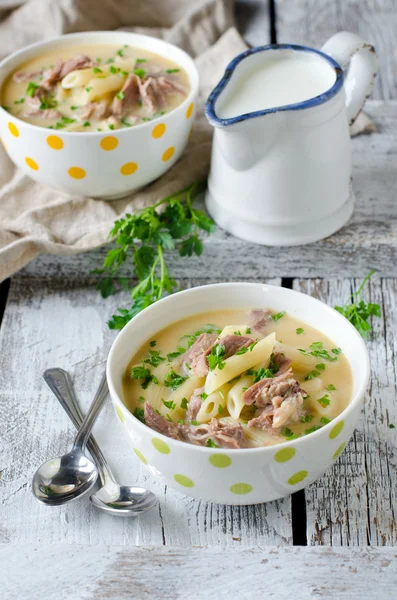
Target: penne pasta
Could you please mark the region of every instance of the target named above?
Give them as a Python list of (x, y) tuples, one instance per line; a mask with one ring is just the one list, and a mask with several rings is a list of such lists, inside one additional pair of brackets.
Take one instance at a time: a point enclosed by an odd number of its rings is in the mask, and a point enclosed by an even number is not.
[(61, 84), (61, 88), (65, 89), (69, 89), (81, 87), (86, 86), (88, 82), (92, 80), (95, 75), (92, 67), (88, 68), (72, 71), (63, 78)]
[(227, 399), (227, 408), (230, 415), (235, 419), (239, 418), (242, 410), (246, 406), (243, 400), (243, 396), (246, 389), (252, 385), (252, 378), (248, 377), (242, 377), (238, 382), (234, 384), (229, 393)]
[[(160, 414), (167, 415), (173, 420), (178, 420), (184, 417), (186, 409), (182, 408), (181, 405), (183, 399), (189, 400), (193, 394), (195, 389), (202, 387), (204, 383), (204, 378), (193, 375), (185, 381), (174, 391), (167, 388), (163, 388), (163, 394), (160, 400), (161, 404), (159, 408)], [(173, 407), (171, 408), (167, 407), (163, 402), (164, 399), (167, 402), (172, 402)], [(168, 366), (167, 370), (169, 370)]]
[(233, 379), (248, 369), (252, 368), (259, 363), (268, 360), (272, 352), (275, 339), (275, 333), (273, 332), (265, 338), (261, 340), (250, 350), (244, 354), (232, 356), (224, 361), (224, 366), (221, 370), (217, 367), (207, 375), (205, 386), (205, 392), (209, 395), (225, 383)]
[(102, 99), (103, 96), (111, 92), (117, 92), (121, 89), (125, 82), (126, 76), (121, 76), (117, 75), (110, 75), (103, 79), (95, 78), (97, 79), (90, 79), (87, 83), (85, 88), (86, 94), (86, 102), (90, 102)]
[(232, 386), (229, 384), (225, 384), (215, 392), (209, 395), (203, 402), (199, 412), (196, 420), (200, 423), (205, 423), (209, 422), (213, 417), (217, 418), (223, 413), (227, 403), (227, 399), (229, 391)]
[(246, 335), (247, 325), (227, 325), (222, 331), (218, 337), (222, 338), (228, 335), (235, 335), (237, 331), (239, 336), (240, 333), (243, 337), (244, 336)]
[(306, 371), (314, 369), (315, 365), (320, 362), (322, 362), (321, 359), (300, 353), (297, 348), (288, 345), (280, 342), (276, 342), (275, 346), (275, 350), (283, 353), (291, 359), (292, 359), (292, 368), (297, 370)]

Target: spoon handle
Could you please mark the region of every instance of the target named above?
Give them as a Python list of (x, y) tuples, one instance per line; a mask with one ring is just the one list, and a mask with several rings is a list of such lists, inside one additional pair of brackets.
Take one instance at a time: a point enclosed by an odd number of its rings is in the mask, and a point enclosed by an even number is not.
[(95, 421), (104, 405), (108, 395), (108, 389), (106, 377), (106, 373), (104, 373), (101, 380), (100, 384), (93, 401), (76, 436), (74, 444), (74, 449), (78, 449), (84, 452), (87, 441)]
[[(59, 367), (45, 370), (43, 377), (48, 386), (54, 394), (70, 419), (76, 428), (79, 429), (84, 421), (84, 416), (76, 398), (72, 382), (69, 373)], [(97, 465), (102, 484), (105, 485), (108, 480), (114, 480), (113, 475), (93, 435), (88, 438), (87, 446)]]

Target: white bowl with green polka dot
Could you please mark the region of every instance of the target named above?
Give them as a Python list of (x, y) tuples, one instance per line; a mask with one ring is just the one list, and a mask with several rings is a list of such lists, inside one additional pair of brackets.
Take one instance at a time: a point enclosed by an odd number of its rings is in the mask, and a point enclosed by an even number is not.
[(1, 107), (0, 112), (0, 135), (3, 145), (12, 161), (24, 172), (37, 181), (65, 193), (107, 199), (122, 197), (160, 177), (178, 160), (186, 147), (194, 118), (199, 83), (198, 72), (194, 63), (187, 53), (173, 45), (153, 37), (126, 32), (88, 32), (66, 35), (52, 40), (31, 45), (11, 55), (0, 63), (0, 89), (9, 75), (26, 61), (51, 51), (82, 44), (120, 44), (147, 50), (163, 56), (176, 63), (187, 72), (190, 82), (190, 92), (178, 107), (157, 119), (127, 128), (104, 132), (70, 132), (40, 127), (17, 118)]
[[(362, 338), (350, 323), (332, 308), (314, 298), (289, 289), (264, 284), (244, 283), (224, 283), (193, 288), (170, 296), (149, 307), (132, 319), (119, 334), (112, 346), (107, 363), (107, 375), (110, 392), (117, 416), (131, 446), (131, 450), (154, 475), (162, 477), (165, 483), (182, 493), (211, 502), (237, 505), (267, 502), (287, 495), (303, 488), (321, 476), (341, 454), (352, 435), (361, 411), (370, 373), (368, 352)], [(349, 405), (339, 416), (319, 430), (301, 438), (273, 446), (235, 450), (227, 450), (197, 446), (171, 439), (152, 430), (135, 418), (124, 405), (122, 393), (122, 378), (131, 357), (147, 339), (153, 339), (158, 331), (178, 320), (202, 312), (226, 309), (249, 309), (254, 307), (266, 307), (276, 312), (284, 311), (323, 332), (337, 347), (341, 347), (351, 367), (353, 376), (353, 390)]]

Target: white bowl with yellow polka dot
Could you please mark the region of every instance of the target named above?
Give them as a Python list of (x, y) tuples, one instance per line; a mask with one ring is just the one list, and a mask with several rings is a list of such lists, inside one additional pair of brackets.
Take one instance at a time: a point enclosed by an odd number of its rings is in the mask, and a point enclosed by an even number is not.
[(48, 41), (31, 45), (13, 54), (0, 63), (0, 90), (8, 76), (27, 60), (58, 49), (84, 44), (120, 44), (147, 50), (165, 57), (176, 63), (187, 72), (190, 83), (190, 91), (184, 101), (176, 108), (158, 119), (127, 128), (105, 132), (70, 132), (59, 130), (55, 131), (28, 123), (11, 115), (6, 109), (0, 107), (0, 137), (11, 160), (23, 171), (37, 181), (66, 193), (108, 199), (122, 197), (160, 177), (178, 160), (185, 148), (193, 122), (199, 82), (198, 73), (194, 62), (188, 54), (175, 46), (153, 37), (126, 32), (86, 32), (67, 35)]
[[(368, 351), (362, 338), (350, 323), (331, 307), (311, 297), (289, 289), (269, 285), (250, 283), (226, 283), (193, 288), (168, 297), (149, 307), (132, 319), (119, 334), (112, 346), (107, 363), (107, 377), (111, 396), (118, 419), (128, 438), (132, 451), (153, 474), (161, 476), (166, 484), (185, 494), (204, 500), (218, 503), (239, 505), (266, 502), (282, 497), (301, 489), (320, 477), (339, 456), (351, 438), (360, 414), (370, 374)], [(353, 376), (353, 390), (349, 405), (339, 416), (319, 430), (304, 437), (273, 446), (235, 450), (218, 449), (198, 446), (171, 439), (152, 430), (133, 416), (123, 403), (122, 378), (131, 357), (148, 339), (153, 339), (158, 331), (176, 321), (201, 312), (226, 309), (249, 309), (255, 307), (267, 307), (275, 312), (284, 311), (323, 332), (337, 347), (341, 347), (351, 367)]]

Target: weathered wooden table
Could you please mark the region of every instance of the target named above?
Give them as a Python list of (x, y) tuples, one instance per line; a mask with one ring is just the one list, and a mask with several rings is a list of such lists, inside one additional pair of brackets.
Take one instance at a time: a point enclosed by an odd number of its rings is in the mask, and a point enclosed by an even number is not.
[[(330, 304), (342, 303), (372, 267), (378, 270), (367, 291), (368, 298), (382, 306), (383, 318), (374, 320), (374, 334), (368, 342), (372, 365), (372, 376), (362, 416), (353, 439), (332, 469), (308, 488), (279, 501), (248, 507), (229, 507), (198, 502), (166, 487), (147, 472), (122, 438), (112, 408), (108, 405), (95, 426), (95, 433), (120, 480), (149, 487), (159, 498), (158, 508), (136, 520), (118, 519), (99, 513), (86, 500), (51, 509), (37, 503), (31, 493), (31, 479), (36, 467), (49, 457), (60, 455), (71, 445), (74, 429), (40, 377), (45, 368), (58, 365), (70, 371), (83, 406), (87, 408), (102, 374), (114, 332), (107, 330), (106, 319), (127, 297), (100, 299), (89, 273), (102, 262), (105, 249), (65, 260), (44, 255), (0, 288), (4, 313), (0, 331), (0, 475), (1, 497), (0, 528), (0, 575), (7, 600), (53, 596), (64, 598), (238, 598), (304, 599), (397, 598), (397, 406), (396, 402), (397, 302), (397, 101), (374, 100), (366, 108), (378, 127), (378, 133), (353, 139), (354, 187), (358, 201), (352, 222), (331, 238), (306, 247), (277, 249), (250, 245), (219, 231), (207, 238), (202, 258), (173, 262), (173, 271), (183, 287), (228, 280), (270, 281), (315, 295)], [(281, 41), (311, 38), (305, 27), (305, 8), (316, 3), (300, 1), (301, 13), (295, 8), (295, 19), (279, 20)], [(383, 71), (375, 95), (385, 98), (394, 97)], [(347, 27), (339, 13), (338, 22), (328, 24), (332, 31)], [(249, 32), (254, 43), (259, 30), (255, 21)]]

